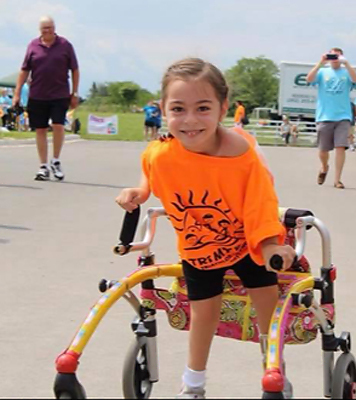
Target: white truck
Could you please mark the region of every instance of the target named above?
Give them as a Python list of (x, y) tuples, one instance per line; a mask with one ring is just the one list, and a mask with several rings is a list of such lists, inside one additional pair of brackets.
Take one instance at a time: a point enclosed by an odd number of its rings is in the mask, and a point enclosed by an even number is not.
[[(317, 97), (317, 87), (308, 84), (305, 77), (315, 64), (288, 62), (282, 62), (280, 66), (280, 79), (278, 103), (278, 119), (285, 114), (293, 118), (293, 119), (297, 118), (303, 120), (315, 121), (315, 113)], [(352, 101), (354, 101), (356, 94), (353, 90), (350, 95)]]

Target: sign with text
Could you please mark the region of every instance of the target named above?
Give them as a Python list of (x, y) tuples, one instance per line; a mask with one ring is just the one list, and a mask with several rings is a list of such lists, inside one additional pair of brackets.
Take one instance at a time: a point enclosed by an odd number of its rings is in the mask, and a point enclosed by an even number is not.
[(104, 117), (100, 117), (89, 113), (88, 120), (87, 130), (89, 134), (112, 135), (118, 134), (118, 119), (117, 115), (115, 115)]

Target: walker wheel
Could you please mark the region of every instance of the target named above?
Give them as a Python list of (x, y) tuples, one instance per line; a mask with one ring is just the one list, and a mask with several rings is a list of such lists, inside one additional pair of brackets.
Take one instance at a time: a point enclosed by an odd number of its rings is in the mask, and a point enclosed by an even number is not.
[(130, 347), (126, 356), (123, 369), (123, 393), (125, 399), (148, 399), (152, 390), (153, 383), (150, 380), (150, 374), (148, 369), (147, 348), (147, 339), (144, 337), (135, 337), (135, 338)]
[(87, 399), (86, 394), (84, 389), (77, 379), (75, 373), (58, 373), (55, 380), (54, 388), (55, 398), (58, 399)]
[(332, 383), (332, 399), (356, 399), (356, 363), (355, 359), (351, 353), (342, 353), (336, 363), (333, 374)]
[(264, 391), (263, 394), (262, 399), (284, 399), (283, 393), (281, 392), (268, 392)]

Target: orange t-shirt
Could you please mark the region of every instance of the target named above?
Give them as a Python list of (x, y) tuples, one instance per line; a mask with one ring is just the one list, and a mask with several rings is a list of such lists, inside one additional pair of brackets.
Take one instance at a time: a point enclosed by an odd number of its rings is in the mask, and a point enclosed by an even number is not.
[(235, 112), (234, 119), (235, 123), (240, 123), (242, 118), (246, 117), (245, 116), (245, 108), (241, 105), (239, 105), (236, 110)]
[(148, 146), (142, 156), (143, 170), (148, 179), (151, 191), (160, 199), (178, 236), (178, 250), (181, 257), (195, 267), (202, 269), (213, 269), (231, 266), (243, 258), (249, 253), (254, 261), (260, 265), (264, 264), (260, 246), (261, 241), (270, 237), (278, 236), (280, 245), (284, 242), (285, 230), (278, 217), (278, 202), (269, 173), (251, 144), (247, 152), (238, 157), (218, 157), (203, 155), (186, 150), (177, 139), (170, 139), (164, 142), (154, 141)]

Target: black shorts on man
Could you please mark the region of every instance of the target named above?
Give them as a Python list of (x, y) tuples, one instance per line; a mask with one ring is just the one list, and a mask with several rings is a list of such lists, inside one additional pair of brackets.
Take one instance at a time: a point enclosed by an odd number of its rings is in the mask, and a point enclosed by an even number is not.
[(70, 98), (65, 98), (49, 100), (39, 100), (30, 98), (28, 104), (29, 121), (31, 128), (40, 129), (48, 128), (50, 119), (52, 124), (65, 125), (66, 114), (68, 110), (70, 102)]

